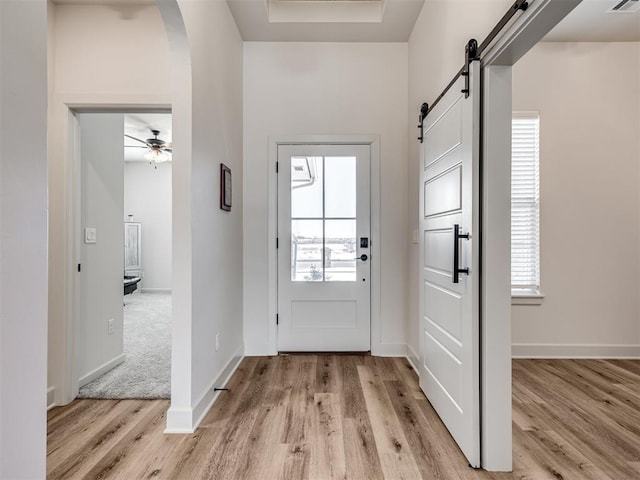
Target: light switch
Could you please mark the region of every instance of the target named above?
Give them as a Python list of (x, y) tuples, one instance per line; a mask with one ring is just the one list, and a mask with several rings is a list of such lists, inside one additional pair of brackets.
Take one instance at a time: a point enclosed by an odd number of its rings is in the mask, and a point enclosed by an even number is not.
[(418, 244), (419, 242), (418, 233), (418, 229), (414, 229), (413, 232), (413, 242), (414, 244)]
[(92, 244), (96, 243), (97, 233), (97, 232), (96, 228), (85, 228), (85, 243), (88, 244)]

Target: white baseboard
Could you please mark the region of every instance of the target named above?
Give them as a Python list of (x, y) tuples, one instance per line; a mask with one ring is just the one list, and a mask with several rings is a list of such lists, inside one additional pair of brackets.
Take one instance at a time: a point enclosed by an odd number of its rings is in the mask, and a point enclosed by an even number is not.
[(171, 406), (167, 412), (167, 426), (163, 433), (170, 434), (188, 434), (192, 433), (196, 430), (193, 426), (193, 408), (178, 408)]
[(124, 353), (107, 362), (82, 377), (78, 380), (79, 388), (94, 380), (115, 367), (125, 361), (126, 357)]
[(257, 350), (253, 351), (245, 351), (244, 356), (247, 357), (261, 357), (276, 356), (280, 353), (277, 351), (273, 352), (268, 350)]
[(140, 291), (142, 293), (172, 293), (172, 289), (170, 288), (141, 288)]
[(406, 349), (406, 357), (409, 363), (416, 373), (417, 374), (419, 375), (419, 356), (411, 346), (411, 345), (407, 344)]
[(209, 386), (197, 402), (193, 409), (194, 413), (193, 418), (195, 418), (194, 431), (202, 421), (215, 402), (221, 392), (214, 392), (214, 388), (221, 388), (225, 386), (238, 367), (244, 357), (244, 345), (241, 344), (222, 371)]
[(404, 343), (382, 343), (376, 346), (372, 346), (371, 354), (375, 356), (386, 357), (405, 357), (407, 354), (407, 345)]
[(600, 345), (578, 344), (512, 344), (512, 358), (553, 358), (562, 359), (583, 358), (606, 359), (636, 359), (640, 358), (640, 345)]
[(55, 403), (55, 387), (49, 387), (47, 391), (47, 401), (46, 403), (48, 412), (51, 409), (56, 406)]
[(193, 433), (202, 421), (213, 405), (221, 392), (214, 392), (214, 388), (219, 388), (224, 387), (238, 367), (244, 357), (244, 345), (241, 344), (222, 371), (205, 390), (199, 399), (195, 402), (195, 406), (191, 408), (178, 408), (170, 407), (167, 413), (167, 427), (164, 432), (168, 434), (178, 434)]

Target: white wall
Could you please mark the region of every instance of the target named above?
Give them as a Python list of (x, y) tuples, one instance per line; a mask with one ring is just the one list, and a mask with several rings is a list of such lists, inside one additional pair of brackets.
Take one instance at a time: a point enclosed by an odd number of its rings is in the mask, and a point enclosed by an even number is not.
[(67, 330), (66, 323), (70, 312), (70, 293), (67, 289), (69, 275), (75, 275), (71, 269), (73, 263), (71, 243), (75, 238), (71, 234), (73, 218), (68, 215), (75, 180), (69, 159), (72, 152), (68, 149), (69, 107), (101, 107), (108, 104), (126, 107), (145, 105), (170, 105), (171, 82), (168, 40), (161, 17), (156, 5), (64, 5), (50, 4), (50, 43), (49, 150), (49, 342), (48, 370), (49, 386), (55, 389), (55, 402), (60, 405), (71, 401), (76, 393), (66, 389), (72, 382), (66, 375), (71, 360), (66, 355), (74, 333)]
[[(242, 174), (242, 41), (226, 3), (222, 1), (178, 1), (179, 11), (174, 1), (165, 0), (159, 2), (170, 37), (174, 65), (173, 88), (173, 259), (172, 404), (167, 416), (168, 431), (176, 432), (192, 430), (214, 399), (213, 391), (242, 353), (242, 221), (243, 203)], [(220, 162), (230, 167), (234, 178), (232, 212), (223, 212), (219, 206)], [(220, 334), (220, 351), (215, 350), (215, 335)]]
[[(513, 2), (506, 0), (457, 0), (453, 1), (427, 0), (415, 25), (409, 41), (409, 99), (408, 110), (409, 114), (408, 189), (408, 229), (411, 236), (418, 227), (419, 185), (419, 149), (417, 121), (422, 102), (432, 103), (462, 66), (464, 62), (465, 47), (469, 39), (474, 38), (481, 42)], [(409, 244), (408, 305), (408, 342), (411, 356), (416, 362), (419, 354), (418, 281), (419, 252), (417, 244)]]
[(245, 346), (248, 354), (257, 355), (269, 353), (267, 329), (273, 318), (268, 318), (268, 290), (269, 274), (266, 260), (268, 256), (268, 201), (273, 192), (268, 192), (268, 137), (307, 134), (345, 135), (350, 134), (375, 134), (381, 137), (381, 309), (382, 345), (377, 350), (395, 354), (404, 353), (407, 268), (405, 250), (407, 243), (406, 194), (407, 76), (407, 43), (259, 43), (247, 42), (244, 46), (244, 131), (245, 165), (244, 190), (251, 193), (245, 198), (244, 223), (244, 310)]
[(87, 93), (93, 96), (114, 94), (140, 97), (143, 95), (165, 95), (170, 92), (170, 68), (168, 44), (163, 22), (157, 6), (136, 4), (114, 3), (107, 5), (85, 5), (59, 4), (55, 6), (55, 86), (57, 95)]
[[(81, 196), (81, 236), (86, 228), (96, 228), (96, 243), (82, 242), (80, 263), (83, 267), (79, 275), (77, 374), (81, 386), (91, 381), (123, 361), (123, 284), (124, 231), (122, 219), (124, 200), (124, 179), (123, 144), (124, 119), (122, 114), (78, 114), (80, 128)], [(113, 333), (109, 333), (108, 320), (113, 320)]]
[(133, 221), (142, 223), (142, 236), (141, 255), (143, 278), (138, 287), (143, 291), (169, 291), (172, 285), (171, 268), (171, 230), (172, 200), (171, 181), (172, 165), (170, 161), (158, 164), (156, 169), (147, 162), (124, 162), (124, 221), (128, 221), (128, 215), (133, 215)]
[(3, 0), (0, 4), (0, 302), (0, 479), (45, 479), (46, 431), (47, 248), (46, 117), (47, 74), (46, 63), (47, 6), (45, 1)]
[(540, 111), (541, 255), (541, 284), (545, 298), (541, 306), (513, 306), (512, 311), (514, 355), (640, 355), (640, 260), (639, 256), (640, 234), (640, 139), (640, 45), (636, 43), (542, 43), (529, 52), (513, 69), (513, 109)]

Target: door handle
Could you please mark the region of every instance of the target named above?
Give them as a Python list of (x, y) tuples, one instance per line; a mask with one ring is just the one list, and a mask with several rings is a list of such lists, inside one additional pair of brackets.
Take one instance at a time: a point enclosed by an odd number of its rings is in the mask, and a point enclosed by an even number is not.
[(366, 261), (368, 260), (368, 256), (366, 254), (363, 254), (359, 257), (357, 257), (353, 260), (357, 260)]
[(470, 237), (468, 233), (464, 234), (459, 233), (459, 224), (454, 224), (453, 231), (454, 235), (453, 254), (453, 274), (452, 283), (459, 283), (459, 274), (462, 273), (469, 275), (469, 268), (459, 268), (459, 255), (460, 257), (459, 249), (460, 239), (469, 239)]

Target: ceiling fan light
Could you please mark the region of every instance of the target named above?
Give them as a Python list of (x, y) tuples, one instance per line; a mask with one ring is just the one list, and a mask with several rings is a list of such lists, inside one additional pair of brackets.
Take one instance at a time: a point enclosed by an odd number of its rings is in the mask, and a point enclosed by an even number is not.
[(150, 149), (145, 153), (144, 158), (154, 164), (162, 163), (168, 161), (169, 157), (162, 150), (154, 149)]

